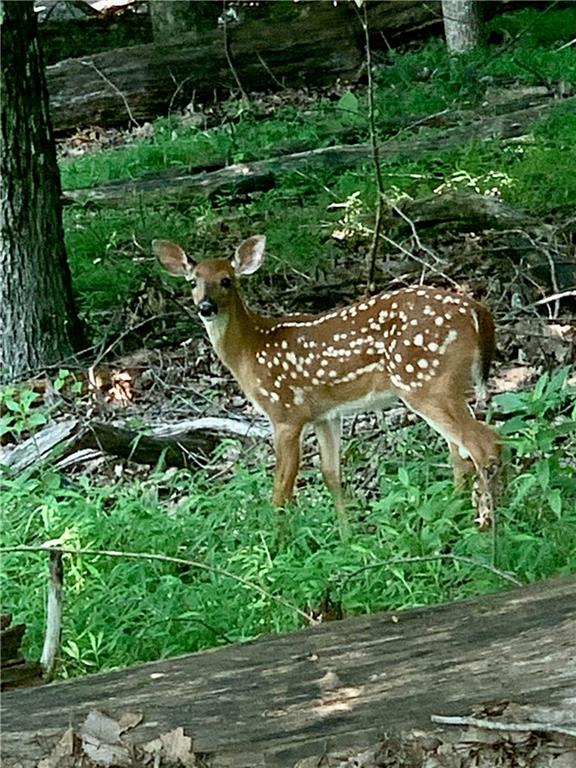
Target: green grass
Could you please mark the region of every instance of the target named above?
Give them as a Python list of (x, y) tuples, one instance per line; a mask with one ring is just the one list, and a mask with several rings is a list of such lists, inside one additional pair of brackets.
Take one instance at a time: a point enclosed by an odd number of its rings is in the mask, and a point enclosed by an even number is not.
[[(130, 300), (155, 268), (147, 258), (150, 239), (161, 237), (176, 240), (200, 256), (228, 253), (246, 235), (263, 230), (270, 242), (266, 270), (283, 273), (292, 269), (308, 273), (320, 267), (330, 271), (340, 250), (329, 235), (342, 212), (327, 208), (358, 193), (360, 210), (370, 222), (376, 197), (373, 168), (368, 164), (343, 172), (319, 171), (282, 175), (274, 189), (229, 206), (225, 198), (213, 200), (197, 197), (189, 202), (145, 203), (136, 199), (115, 210), (69, 206), (65, 212), (66, 238), (79, 306), (93, 334), (99, 337), (107, 326), (101, 318)], [(450, 60), (441, 42), (433, 41), (417, 51), (388, 54), (379, 66), (376, 91), (377, 123), (381, 140), (397, 134), (402, 120), (407, 123), (439, 110), (457, 110), (479, 105), (486, 87), (541, 84), (543, 80), (576, 83), (576, 55), (573, 47), (556, 50), (573, 37), (575, 9), (546, 12), (529, 9), (494, 19), (489, 27), (505, 34), (508, 47), (484, 49)], [(60, 162), (64, 188), (86, 187), (113, 179), (139, 178), (148, 173), (189, 164), (238, 162), (265, 158), (306, 146), (312, 148), (339, 142), (343, 131), (353, 132), (359, 141), (367, 138), (365, 90), (358, 87), (335, 101), (320, 99), (305, 107), (283, 106), (265, 120), (255, 107), (239, 103), (229, 124), (204, 131), (174, 117), (156, 120), (152, 139)], [(535, 125), (524, 142), (472, 141), (457, 149), (408, 155), (382, 165), (389, 199), (430, 195), (440, 188), (464, 188), (499, 194), (507, 202), (538, 217), (572, 209), (576, 198), (576, 113), (560, 101), (555, 111)], [(444, 129), (414, 126), (401, 135), (441, 136)], [(514, 41), (521, 29), (527, 31)]]
[[(420, 606), (501, 589), (508, 584), (489, 570), (459, 562), (427, 562), (384, 564), (387, 560), (450, 553), (491, 564), (493, 538), (475, 529), (469, 496), (453, 492), (445, 445), (423, 424), (395, 431), (393, 439), (345, 441), (346, 474), (355, 498), (349, 507), (354, 529), (349, 545), (339, 541), (332, 506), (316, 470), (308, 469), (292, 515), (290, 543), (282, 550), (276, 548), (277, 517), (270, 504), (271, 476), (264, 468), (241, 463), (230, 476), (212, 480), (205, 472), (155, 471), (144, 481), (121, 480), (102, 486), (83, 476), (69, 480), (56, 472), (2, 479), (4, 526), (3, 545), (32, 545), (59, 538), (69, 547), (156, 553), (198, 561), (248, 581), (302, 609), (319, 606), (326, 593), (341, 600), (346, 614)], [(63, 647), (60, 675), (72, 676), (253, 638), (263, 633), (290, 630), (303, 624), (298, 613), (220, 573), (175, 564), (94, 556), (67, 557)], [(498, 511), (497, 565), (525, 582), (576, 570), (576, 488), (573, 482), (576, 454), (574, 391), (567, 390), (566, 371), (542, 379), (532, 392), (496, 397), (495, 409), (507, 418), (501, 430), (508, 444), (508, 485)], [(38, 657), (42, 641), (47, 566), (45, 554), (7, 554), (3, 556), (2, 589), (4, 605), (14, 613), (14, 621), (27, 623), (27, 654)], [(367, 495), (358, 486), (372, 472), (377, 479), (375, 493)], [(351, 572), (383, 562), (350, 578)]]

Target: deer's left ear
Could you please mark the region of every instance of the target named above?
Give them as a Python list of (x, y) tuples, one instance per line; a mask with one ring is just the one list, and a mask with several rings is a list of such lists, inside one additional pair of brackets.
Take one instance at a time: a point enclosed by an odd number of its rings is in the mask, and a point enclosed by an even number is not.
[(255, 273), (260, 267), (263, 261), (266, 242), (266, 237), (262, 235), (258, 235), (247, 238), (239, 245), (231, 261), (233, 268), (237, 276)]
[(154, 240), (151, 245), (153, 253), (165, 269), (172, 275), (182, 277), (189, 278), (191, 275), (196, 263), (186, 255), (185, 251), (178, 245), (172, 242), (165, 240)]

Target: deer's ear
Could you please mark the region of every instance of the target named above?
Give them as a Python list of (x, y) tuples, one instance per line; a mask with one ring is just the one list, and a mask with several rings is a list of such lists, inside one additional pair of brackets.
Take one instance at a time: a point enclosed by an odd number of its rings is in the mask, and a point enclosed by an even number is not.
[(239, 245), (231, 261), (233, 268), (237, 276), (255, 273), (260, 267), (263, 261), (266, 242), (266, 237), (262, 235), (258, 235), (247, 238)]
[(151, 245), (153, 253), (165, 269), (172, 275), (182, 277), (190, 277), (196, 263), (186, 255), (185, 251), (178, 245), (170, 241), (164, 240), (154, 240)]

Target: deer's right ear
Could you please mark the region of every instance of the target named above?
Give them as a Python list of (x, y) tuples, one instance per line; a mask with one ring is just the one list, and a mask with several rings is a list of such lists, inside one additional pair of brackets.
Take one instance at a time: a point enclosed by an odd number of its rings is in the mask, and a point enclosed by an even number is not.
[(257, 271), (260, 267), (263, 261), (266, 242), (266, 237), (262, 235), (258, 235), (247, 238), (239, 245), (231, 261), (233, 267), (237, 276), (251, 274)]
[(153, 253), (165, 269), (172, 275), (182, 277), (189, 278), (197, 263), (189, 258), (181, 247), (171, 241), (163, 240), (153, 240), (151, 245)]

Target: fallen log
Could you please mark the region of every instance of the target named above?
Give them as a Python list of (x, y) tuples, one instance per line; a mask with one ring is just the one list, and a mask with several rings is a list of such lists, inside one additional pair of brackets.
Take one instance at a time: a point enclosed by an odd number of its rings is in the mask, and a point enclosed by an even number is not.
[[(496, 197), (460, 191), (456, 192), (450, 191), (424, 198), (403, 202), (399, 207), (412, 223), (420, 228), (433, 227), (456, 227), (459, 231), (493, 229), (499, 230), (534, 226), (539, 222)], [(399, 221), (401, 228), (409, 229), (408, 223)]]
[(33, 686), (42, 683), (42, 666), (36, 662), (30, 662), (25, 659), (21, 651), (21, 645), (26, 629), (24, 624), (12, 625), (12, 616), (8, 614), (0, 614), (0, 690), (4, 691), (22, 686)]
[[(238, 81), (245, 91), (277, 90), (287, 86), (320, 86), (334, 83), (338, 79), (357, 80), (364, 61), (361, 26), (356, 13), (349, 3), (324, 3), (304, 4), (296, 18), (274, 23), (268, 20), (256, 20), (205, 33), (200, 44), (194, 33), (177, 39), (172, 44), (131, 46), (79, 59), (69, 59), (46, 68), (53, 127), (57, 132), (68, 131), (87, 125), (114, 126), (152, 118), (183, 107), (191, 101), (204, 103), (238, 90)], [(412, 30), (437, 29), (442, 25), (439, 0), (398, 0), (393, 3), (376, 3), (369, 12), (372, 34), (378, 36), (382, 31), (392, 41)]]
[[(488, 728), (503, 722), (501, 742), (511, 755), (530, 725), (537, 728), (536, 741), (551, 733), (560, 739), (541, 766), (567, 765), (575, 747), (576, 711), (573, 706), (576, 678), (573, 641), (576, 636), (576, 576), (545, 581), (509, 591), (436, 607), (357, 617), (247, 643), (28, 690), (11, 691), (2, 697), (3, 757), (5, 768), (31, 768), (68, 739), (65, 766), (86, 765), (86, 734), (96, 722), (110, 727), (99, 729), (101, 742), (106, 731), (117, 734), (116, 748), (129, 754), (157, 742), (180, 743), (183, 765), (209, 765), (213, 768), (270, 768), (300, 765), (340, 765), (328, 761), (329, 756), (380, 744), (383, 732), (397, 734), (417, 728), (426, 731), (426, 747), (451, 740), (451, 736), (431, 726), (431, 716), (458, 718), (463, 727), (484, 718)], [(396, 736), (381, 746), (381, 751), (396, 746), (398, 762), (374, 762), (375, 766), (423, 764), (400, 759), (402, 742)], [(454, 762), (431, 762), (426, 765), (460, 766), (461, 748), (453, 756)], [(478, 745), (478, 723), (463, 739)], [(495, 746), (499, 735), (487, 733), (484, 741)], [(481, 764), (509, 765), (495, 760)], [(518, 725), (515, 741), (509, 733)]]
[[(167, 199), (184, 200), (197, 195), (243, 194), (257, 190), (265, 190), (274, 186), (276, 177), (280, 174), (321, 168), (341, 171), (370, 160), (372, 150), (368, 143), (355, 145), (341, 145), (317, 149), (249, 163), (239, 163), (217, 170), (191, 174), (187, 172), (151, 175), (135, 181), (112, 182), (92, 188), (68, 191), (63, 194), (63, 202), (88, 202), (104, 206), (130, 205), (144, 199), (147, 205), (156, 201), (164, 203)], [(379, 148), (381, 162), (392, 161), (418, 153), (437, 152), (460, 146), (474, 140), (510, 139), (524, 134), (536, 120), (553, 111), (559, 103), (576, 105), (576, 97), (571, 97), (559, 102), (554, 99), (524, 109), (501, 115), (485, 117), (446, 130), (440, 135), (385, 141)]]
[(166, 466), (185, 467), (205, 465), (223, 438), (260, 439), (270, 437), (271, 431), (267, 424), (253, 423), (241, 418), (198, 418), (179, 423), (150, 426), (137, 430), (122, 425), (96, 421), (84, 424), (75, 419), (49, 424), (32, 437), (2, 455), (0, 466), (16, 474), (32, 469), (38, 469), (48, 464), (56, 464), (63, 467), (99, 455), (110, 455), (140, 463), (154, 465), (162, 460)]

